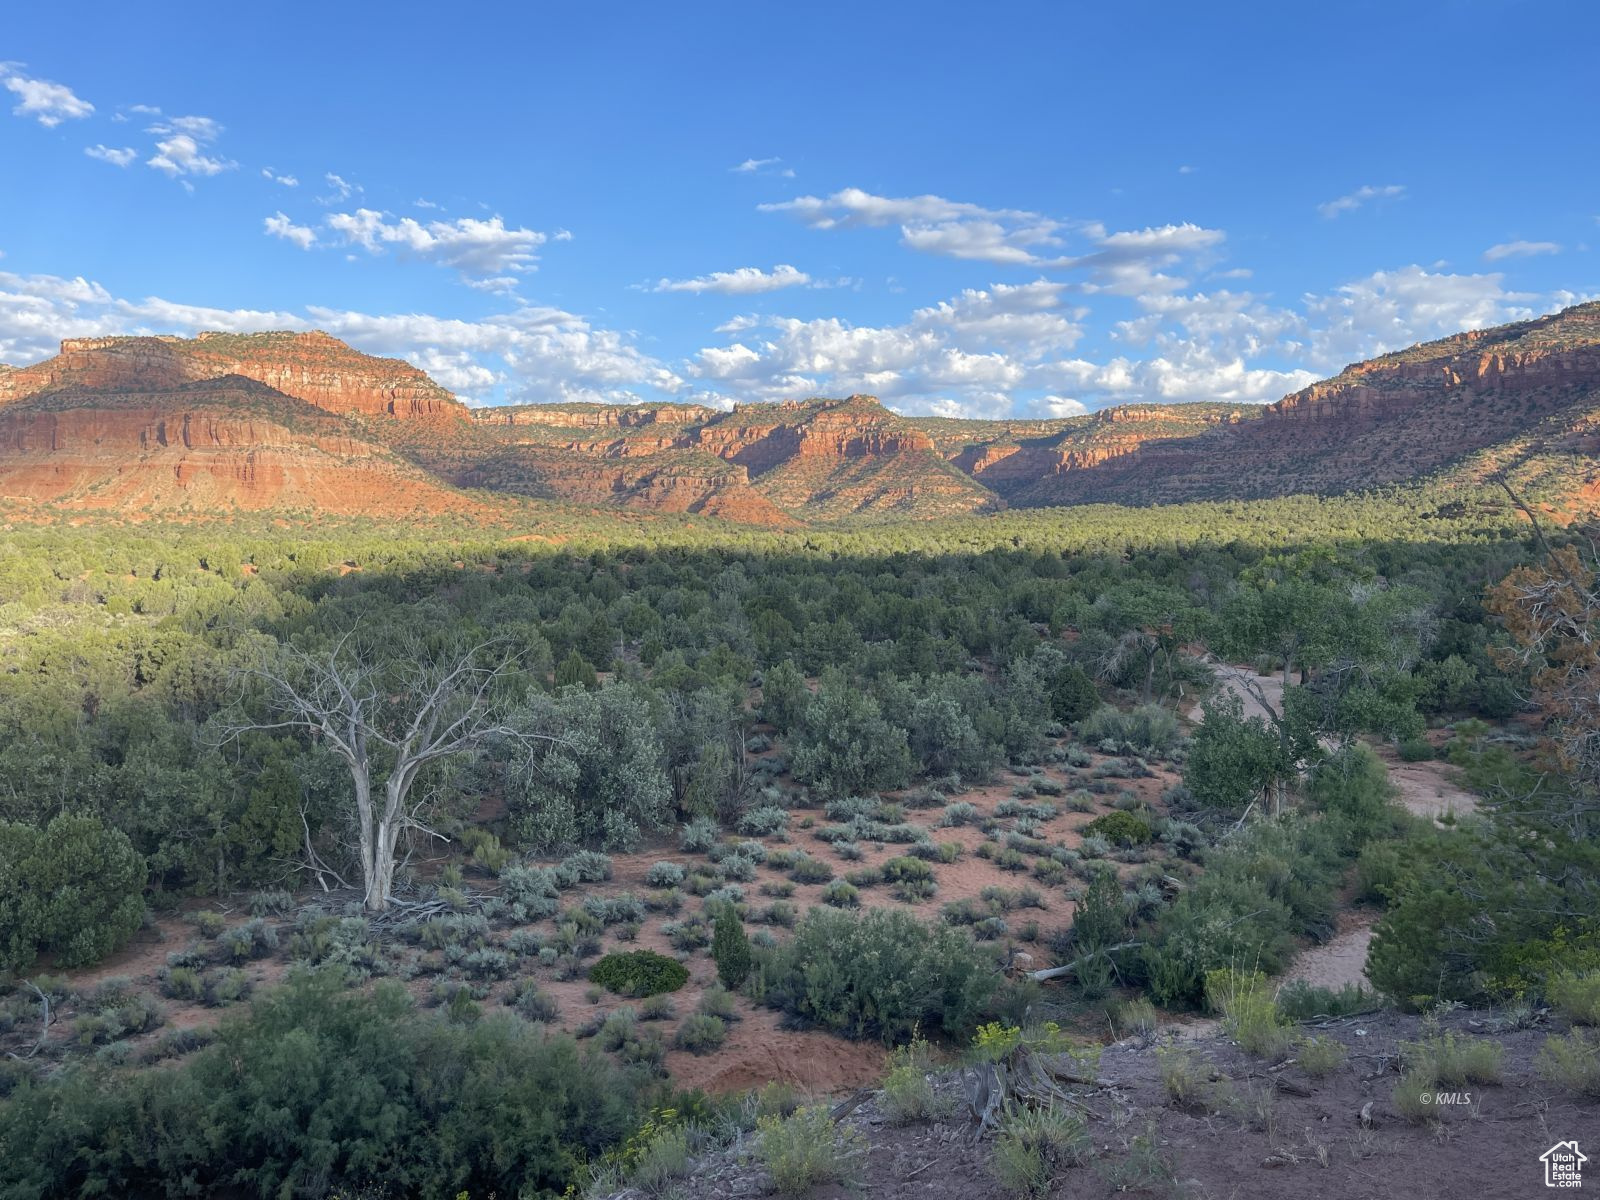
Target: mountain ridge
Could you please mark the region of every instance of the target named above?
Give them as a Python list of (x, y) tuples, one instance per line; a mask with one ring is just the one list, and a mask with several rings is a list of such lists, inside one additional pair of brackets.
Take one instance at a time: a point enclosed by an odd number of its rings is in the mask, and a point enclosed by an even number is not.
[(1504, 471), (1549, 499), (1551, 509), (1592, 506), (1600, 493), (1600, 302), (1527, 321), (1458, 334), (1365, 360), (1264, 407), (1217, 403), (1123, 405), (1066, 418), (987, 420), (903, 416), (865, 395), (735, 405), (567, 403), (471, 408), (402, 359), (370, 357), (323, 332), (64, 339), (60, 355), (27, 367), (0, 366), (0, 495), (16, 502), (85, 507), (260, 509), (287, 503), (351, 514), (470, 510), (506, 497), (722, 518), (782, 530), (817, 521), (920, 519), (1085, 503), (1149, 504), (1349, 492), (1426, 479), (1465, 486)]

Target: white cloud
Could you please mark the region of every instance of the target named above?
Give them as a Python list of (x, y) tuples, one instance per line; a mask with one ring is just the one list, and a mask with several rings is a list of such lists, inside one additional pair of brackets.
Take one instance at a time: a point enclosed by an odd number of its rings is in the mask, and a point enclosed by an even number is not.
[(317, 235), (314, 229), (306, 226), (297, 225), (281, 211), (264, 219), (264, 229), (267, 234), (290, 242), (303, 250), (310, 250), (317, 242)]
[(926, 253), (1008, 265), (1041, 265), (1048, 262), (1036, 253), (1037, 248), (1059, 246), (1062, 222), (1025, 210), (993, 209), (932, 195), (894, 198), (875, 195), (858, 188), (845, 188), (826, 197), (803, 196), (793, 200), (758, 205), (758, 211), (789, 214), (817, 231), (900, 225), (902, 244)]
[(681, 280), (660, 279), (651, 290), (658, 292), (713, 293), (727, 295), (748, 295), (768, 292), (790, 287), (812, 285), (812, 277), (790, 265), (780, 264), (767, 271), (754, 267), (744, 267)]
[(208, 144), (216, 141), (224, 130), (223, 126), (213, 118), (202, 116), (190, 115), (164, 119), (148, 127), (146, 132), (161, 135), (179, 135), (189, 137), (200, 143)]
[(214, 176), (239, 166), (232, 160), (214, 156), (205, 149), (219, 138), (224, 128), (212, 118), (190, 115), (163, 119), (147, 128), (147, 132), (158, 135), (155, 154), (145, 164), (174, 178), (193, 176)]
[(19, 98), (12, 111), (16, 116), (31, 117), (47, 128), (54, 128), (66, 120), (88, 118), (95, 110), (94, 105), (76, 95), (69, 87), (49, 81), (29, 77), (16, 72), (5, 64), (0, 64), (0, 72), (5, 88)]
[(1405, 185), (1365, 185), (1348, 194), (1317, 206), (1318, 212), (1326, 219), (1334, 219), (1345, 213), (1357, 210), (1369, 201), (1400, 198), (1406, 194)]
[(328, 196), (318, 198), (319, 203), (330, 204), (341, 202), (364, 190), (360, 185), (349, 182), (337, 174), (329, 172), (324, 175), (324, 180), (332, 190)]
[(1083, 415), (1089, 410), (1080, 400), (1051, 394), (1042, 397), (1038, 406), (1052, 418), (1068, 418)]
[(1560, 254), (1563, 250), (1562, 246), (1556, 242), (1541, 241), (1513, 240), (1515, 241), (1493, 245), (1485, 251), (1482, 257), (1487, 261), (1493, 262), (1513, 258)]
[(1181, 175), (1188, 175), (1198, 172), (1199, 168), (1192, 165), (1185, 164), (1178, 167), (1178, 173)]
[(107, 147), (101, 143), (85, 148), (84, 152), (88, 157), (120, 167), (128, 167), (138, 156), (138, 151), (131, 147), (119, 148)]
[(564, 400), (630, 402), (645, 394), (676, 396), (687, 388), (684, 379), (660, 361), (639, 351), (627, 336), (560, 309), (527, 307), (476, 322), (419, 314), (378, 315), (320, 307), (296, 311), (229, 309), (187, 304), (154, 297), (137, 300), (119, 299), (95, 282), (51, 276), (22, 276), (0, 271), (0, 361), (25, 364), (55, 354), (61, 337), (165, 333), (190, 334), (207, 329), (240, 332), (322, 329), (369, 353), (402, 357), (438, 375), (442, 382), (472, 398), (533, 402)]
[(347, 245), (358, 246), (375, 255), (393, 247), (401, 254), (453, 268), (470, 277), (502, 276), (536, 270), (537, 248), (546, 242), (547, 234), (524, 228), (507, 228), (499, 215), (486, 220), (464, 218), (423, 223), (409, 217), (392, 218), (389, 213), (363, 208), (350, 213), (332, 213), (324, 225), (342, 238)]
[(795, 178), (795, 170), (783, 165), (784, 161), (781, 157), (768, 157), (766, 158), (749, 158), (728, 170), (733, 173), (771, 175), (783, 178)]
[(1393, 271), (1380, 271), (1341, 287), (1331, 296), (1306, 298), (1305, 308), (1312, 331), (1312, 362), (1325, 367), (1352, 362), (1460, 331), (1478, 329), (1530, 317), (1553, 306), (1548, 298), (1505, 290), (1503, 274), (1435, 274), (1414, 265)]
[[(847, 187), (826, 197), (809, 196), (757, 206), (759, 211), (788, 214), (816, 231), (899, 226), (902, 245), (921, 252), (964, 260), (1051, 270), (1082, 270), (1090, 274), (1084, 290), (1132, 296), (1180, 290), (1188, 280), (1163, 273), (1185, 259), (1213, 251), (1225, 240), (1223, 232), (1186, 223), (1111, 233), (1095, 222), (1070, 222), (1027, 210), (990, 208), (933, 195), (886, 197)], [(1069, 233), (1088, 240), (1092, 249), (1080, 255), (1061, 253)]]
[(270, 167), (264, 167), (261, 172), (262, 177), (279, 185), (292, 188), (299, 186), (299, 180), (295, 176), (288, 174), (280, 174)]

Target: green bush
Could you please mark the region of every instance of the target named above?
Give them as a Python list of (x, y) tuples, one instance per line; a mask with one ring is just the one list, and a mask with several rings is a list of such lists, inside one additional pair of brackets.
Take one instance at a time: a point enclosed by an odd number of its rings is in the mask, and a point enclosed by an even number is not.
[(72, 1066), (48, 1082), (23, 1083), (0, 1108), (0, 1193), (8, 1196), (329, 1195), (360, 1192), (377, 1176), (397, 1196), (558, 1195), (579, 1181), (580, 1164), (627, 1139), (658, 1093), (604, 1057), (581, 1054), (570, 1037), (544, 1034), (507, 1013), (462, 1024), (417, 1013), (400, 985), (381, 981), (371, 993), (348, 989), (340, 971), (292, 972), (285, 985), (256, 999), (248, 1018), (222, 1023), (216, 1044), (167, 1069), (128, 1072)]
[(688, 981), (688, 971), (680, 962), (650, 950), (642, 949), (608, 954), (594, 964), (587, 975), (589, 979), (620, 995), (642, 997), (678, 990)]
[(1564, 972), (1554, 977), (1549, 984), (1548, 993), (1551, 1004), (1568, 1019), (1576, 1024), (1600, 1025), (1600, 970), (1581, 973)]
[(791, 941), (757, 956), (757, 992), (768, 1005), (853, 1038), (877, 1037), (890, 1044), (904, 1041), (917, 1032), (966, 1037), (997, 984), (992, 961), (955, 928), (923, 924), (902, 910), (868, 910), (860, 914), (818, 907), (806, 914)]
[(144, 920), (145, 861), (122, 832), (106, 827), (97, 817), (62, 813), (43, 828), (0, 821), (0, 968), (26, 968), (40, 952), (52, 954), (61, 967), (80, 967), (97, 962), (125, 943)]
[(1565, 1036), (1557, 1035), (1547, 1039), (1536, 1061), (1536, 1067), (1541, 1077), (1559, 1086), (1589, 1098), (1600, 1098), (1600, 1035), (1594, 1031), (1578, 1029)]
[(1100, 837), (1116, 846), (1129, 847), (1143, 845), (1151, 841), (1154, 835), (1151, 825), (1143, 819), (1131, 813), (1120, 811), (1114, 811), (1101, 815), (1087, 824), (1082, 831), (1085, 837)]
[(756, 1155), (772, 1177), (774, 1189), (784, 1196), (799, 1196), (824, 1183), (850, 1180), (858, 1173), (866, 1147), (865, 1140), (857, 1131), (842, 1129), (831, 1119), (827, 1106), (809, 1106), (796, 1109), (788, 1118), (764, 1117), (758, 1121), (759, 1141)]
[(726, 1040), (727, 1032), (725, 1022), (717, 1017), (701, 1013), (695, 1013), (686, 1018), (679, 1027), (674, 1036), (674, 1046), (697, 1055), (710, 1053), (721, 1047)]
[(743, 984), (751, 969), (751, 948), (737, 911), (732, 904), (722, 906), (715, 921), (712, 945), (712, 954), (721, 982), (727, 987), (736, 989)]
[(1041, 1198), (1051, 1194), (1067, 1169), (1081, 1165), (1090, 1159), (1093, 1145), (1082, 1116), (1062, 1108), (1017, 1107), (1011, 1110), (1002, 1123), (995, 1141), (993, 1168), (1002, 1187), (1016, 1197)]

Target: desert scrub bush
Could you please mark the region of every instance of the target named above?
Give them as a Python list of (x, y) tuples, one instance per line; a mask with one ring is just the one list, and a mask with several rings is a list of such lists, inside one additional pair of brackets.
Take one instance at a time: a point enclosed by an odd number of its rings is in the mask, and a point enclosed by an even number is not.
[(688, 971), (681, 963), (651, 950), (642, 949), (608, 954), (593, 964), (588, 974), (590, 980), (618, 994), (633, 997), (644, 997), (677, 990), (688, 981)]
[(705, 988), (696, 1006), (696, 1011), (701, 1014), (715, 1017), (730, 1025), (741, 1019), (733, 993), (719, 983), (712, 983)]
[(1536, 1070), (1541, 1077), (1558, 1086), (1589, 1098), (1600, 1098), (1600, 1034), (1592, 1030), (1576, 1029), (1566, 1035), (1555, 1035), (1546, 1040), (1536, 1060)]
[(644, 998), (638, 1007), (639, 1018), (644, 1021), (654, 1021), (675, 1019), (678, 1012), (676, 1002), (670, 994), (659, 993)]
[(936, 883), (930, 879), (910, 879), (894, 884), (891, 891), (895, 898), (904, 903), (913, 904), (933, 898), (938, 890)]
[(996, 866), (1003, 870), (1020, 873), (1028, 870), (1029, 865), (1027, 857), (1019, 850), (1008, 846), (997, 851), (993, 856), (992, 860)]
[(612, 877), (612, 861), (609, 855), (597, 851), (581, 850), (561, 861), (561, 866), (571, 871), (579, 882), (604, 882)]
[(739, 832), (752, 837), (765, 837), (774, 836), (787, 830), (790, 819), (789, 810), (775, 806), (763, 806), (748, 810), (740, 816), (737, 826)]
[(860, 906), (859, 889), (853, 884), (845, 880), (833, 880), (826, 885), (821, 894), (822, 903), (838, 908), (856, 908)]
[(669, 922), (662, 927), (662, 932), (668, 939), (673, 948), (682, 952), (689, 952), (709, 946), (712, 936), (712, 927), (703, 915), (694, 915), (679, 921)]
[(724, 857), (717, 865), (717, 872), (721, 878), (736, 882), (753, 882), (757, 876), (758, 864), (752, 859), (739, 854)]
[(608, 1052), (615, 1052), (621, 1049), (627, 1041), (634, 1037), (638, 1021), (638, 1014), (631, 1006), (619, 1006), (604, 1017), (595, 1035), (600, 1048)]
[(1424, 1068), (1414, 1067), (1405, 1071), (1391, 1092), (1391, 1102), (1398, 1113), (1407, 1121), (1419, 1123), (1435, 1119), (1440, 1115), (1439, 1106), (1433, 1102), (1440, 1083), (1432, 1073)]
[(1376, 995), (1359, 984), (1347, 984), (1336, 990), (1311, 984), (1303, 980), (1296, 980), (1284, 985), (1277, 993), (1277, 1003), (1280, 1013), (1290, 1021), (1339, 1018), (1370, 1010), (1378, 1003)]
[(1209, 1071), (1201, 1062), (1193, 1050), (1177, 1044), (1167, 1044), (1157, 1048), (1155, 1054), (1162, 1085), (1170, 1102), (1181, 1107), (1187, 1107), (1199, 1103), (1206, 1089)]
[(1278, 1057), (1288, 1049), (1291, 1039), (1290, 1026), (1281, 1016), (1269, 985), (1259, 972), (1222, 968), (1208, 973), (1206, 981), (1206, 998), (1209, 1006), (1222, 1015), (1224, 1029), (1247, 1053), (1266, 1058)]
[(807, 856), (796, 860), (790, 868), (789, 876), (792, 881), (798, 884), (818, 884), (825, 883), (833, 879), (834, 873), (832, 866), (820, 859)]
[(645, 897), (644, 903), (647, 910), (653, 912), (660, 912), (669, 915), (675, 915), (680, 911), (683, 901), (681, 892), (675, 888), (670, 888), (650, 893)]
[(788, 899), (794, 896), (795, 886), (793, 882), (785, 880), (773, 881), (769, 880), (762, 883), (758, 889), (761, 895), (778, 899)]
[(940, 824), (946, 827), (955, 827), (974, 823), (979, 818), (979, 812), (975, 805), (969, 802), (962, 801), (949, 804), (945, 807)]
[(1154, 831), (1148, 821), (1131, 813), (1118, 810), (1102, 814), (1084, 826), (1082, 831), (1086, 839), (1098, 837), (1115, 846), (1126, 847), (1145, 845), (1153, 839)]
[(1092, 1152), (1092, 1143), (1082, 1117), (1063, 1108), (1016, 1106), (1003, 1119), (995, 1140), (992, 1165), (996, 1178), (1006, 1191), (1017, 1197), (1036, 1198), (1048, 1196), (1069, 1168), (1085, 1164)]
[(805, 856), (803, 851), (793, 848), (780, 848), (770, 851), (767, 860), (767, 865), (777, 871), (786, 871), (796, 862)]
[(1125, 1036), (1131, 1034), (1145, 1036), (1154, 1033), (1157, 1023), (1156, 1010), (1149, 1000), (1142, 996), (1123, 1002), (1116, 1007), (1114, 1023), (1119, 1033)]
[(858, 1131), (838, 1127), (830, 1116), (828, 1107), (819, 1105), (798, 1108), (788, 1118), (764, 1117), (758, 1120), (759, 1139), (757, 1157), (771, 1176), (774, 1189), (784, 1196), (799, 1196), (824, 1183), (853, 1181), (859, 1174), (860, 1162), (867, 1150), (865, 1139)]
[(682, 883), (686, 873), (683, 865), (670, 861), (660, 861), (651, 865), (646, 873), (645, 882), (650, 888), (665, 889), (675, 887)]
[(876, 867), (862, 867), (847, 872), (844, 877), (846, 882), (859, 889), (868, 889), (881, 885), (884, 881), (884, 876), (882, 870)]
[(681, 850), (690, 853), (708, 853), (717, 842), (719, 837), (719, 828), (715, 821), (707, 817), (697, 817), (685, 824), (680, 832), (679, 843)]
[(205, 937), (216, 938), (226, 927), (226, 917), (221, 913), (210, 910), (201, 910), (192, 914), (191, 920), (201, 935)]
[(960, 843), (954, 842), (935, 843), (930, 840), (912, 845), (908, 850), (908, 854), (925, 861), (946, 864), (954, 863), (959, 859), (962, 849)]
[(1125, 713), (1109, 706), (1102, 706), (1080, 725), (1079, 736), (1093, 743), (1115, 742), (1114, 749), (1130, 748), (1138, 754), (1165, 758), (1182, 744), (1183, 736), (1177, 718), (1170, 710), (1155, 704), (1145, 704)]
[(559, 1018), (559, 1007), (555, 999), (542, 989), (536, 980), (525, 978), (516, 981), (504, 996), (504, 1004), (526, 1020), (533, 1022), (553, 1023)]
[(474, 979), (487, 980), (498, 980), (507, 978), (514, 972), (511, 956), (499, 947), (485, 946), (468, 953), (460, 965), (465, 974)]
[(1402, 761), (1409, 763), (1428, 761), (1435, 758), (1435, 749), (1424, 737), (1413, 737), (1404, 739), (1398, 744), (1398, 754)]
[(845, 861), (860, 861), (864, 856), (864, 852), (858, 844), (854, 842), (846, 841), (834, 843), (833, 848), (836, 854)]
[(713, 914), (722, 907), (729, 906), (734, 908), (742, 914), (744, 910), (745, 892), (740, 884), (727, 884), (712, 891), (705, 896), (703, 907), (708, 914)]
[(260, 918), (256, 918), (224, 932), (219, 939), (219, 944), (229, 959), (235, 963), (263, 958), (275, 953), (279, 945), (279, 936), (276, 928)]
[(1547, 986), (1548, 998), (1557, 1011), (1575, 1024), (1600, 1025), (1600, 969), (1583, 973), (1567, 972), (1556, 975)]
[(697, 871), (689, 875), (685, 881), (684, 888), (692, 895), (703, 897), (714, 891), (720, 886), (720, 882), (714, 874)]
[(1502, 1078), (1504, 1047), (1487, 1039), (1462, 1036), (1452, 1031), (1446, 1031), (1402, 1046), (1402, 1060), (1407, 1067), (1428, 1073), (1437, 1083), (1447, 1086), (1458, 1086), (1470, 1083), (1495, 1084)]
[(1348, 1053), (1343, 1044), (1332, 1038), (1321, 1036), (1309, 1036), (1299, 1044), (1296, 1053), (1298, 1064), (1305, 1073), (1316, 1078), (1321, 1078), (1340, 1070), (1347, 1060)]
[(695, 1013), (686, 1018), (677, 1029), (673, 1038), (674, 1047), (698, 1055), (710, 1053), (720, 1048), (726, 1040), (727, 1030), (725, 1022), (716, 1017), (701, 1013)]
[(949, 1114), (954, 1107), (947, 1098), (940, 1097), (933, 1087), (929, 1075), (932, 1069), (931, 1048), (925, 1039), (917, 1038), (908, 1044), (893, 1051), (890, 1057), (890, 1068), (883, 1082), (881, 1107), (887, 1120), (895, 1125), (935, 1120)]
[(997, 984), (991, 954), (977, 949), (959, 929), (922, 923), (901, 909), (870, 910), (857, 914), (819, 906), (809, 911), (789, 942), (761, 955), (756, 966), (762, 999), (767, 1005), (853, 1038), (880, 1038), (890, 1044), (907, 1040), (917, 1032), (965, 1036)]
[(248, 902), (249, 911), (253, 917), (284, 916), (294, 908), (294, 897), (285, 889), (270, 889), (256, 892), (251, 895)]

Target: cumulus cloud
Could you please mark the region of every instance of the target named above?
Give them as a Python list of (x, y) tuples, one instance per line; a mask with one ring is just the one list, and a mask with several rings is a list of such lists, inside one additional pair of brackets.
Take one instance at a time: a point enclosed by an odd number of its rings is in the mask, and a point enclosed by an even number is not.
[(804, 196), (792, 200), (758, 205), (758, 211), (787, 214), (815, 230), (830, 230), (900, 226), (902, 244), (922, 252), (972, 260), (1015, 265), (1038, 265), (1046, 261), (1037, 254), (1038, 247), (1058, 247), (1063, 223), (1026, 210), (994, 209), (933, 195), (906, 197), (884, 197), (856, 188), (845, 188), (826, 197)]
[(146, 131), (158, 136), (154, 155), (147, 161), (147, 165), (176, 179), (189, 176), (213, 176), (237, 167), (237, 162), (212, 154), (207, 148), (220, 137), (223, 127), (212, 118), (192, 115), (167, 118), (148, 127)]
[(537, 248), (548, 240), (545, 233), (525, 228), (508, 228), (499, 215), (486, 220), (467, 218), (421, 222), (409, 217), (393, 218), (383, 211), (361, 208), (351, 212), (330, 214), (325, 223), (327, 228), (341, 237), (347, 245), (358, 246), (370, 253), (379, 254), (391, 248), (404, 255), (456, 269), (468, 277), (500, 276), (536, 270)]
[(728, 295), (746, 295), (763, 293), (790, 287), (811, 285), (813, 281), (811, 276), (790, 265), (780, 264), (767, 271), (754, 267), (743, 267), (682, 280), (660, 279), (651, 290), (658, 292), (713, 293)]
[(0, 273), (0, 361), (23, 364), (54, 354), (61, 337), (161, 333), (191, 334), (206, 329), (240, 332), (322, 329), (369, 353), (400, 357), (415, 363), (470, 399), (533, 402), (565, 400), (628, 402), (646, 394), (672, 397), (686, 390), (686, 381), (668, 366), (640, 351), (624, 333), (596, 326), (584, 317), (555, 308), (522, 307), (503, 315), (470, 322), (424, 314), (375, 314), (313, 306), (300, 311), (225, 309), (149, 297), (138, 300), (115, 297), (100, 285), (81, 278)]
[(1486, 261), (1493, 262), (1506, 259), (1560, 254), (1563, 248), (1560, 244), (1548, 241), (1513, 240), (1509, 242), (1497, 244), (1487, 249), (1482, 256)]
[(84, 153), (91, 158), (109, 163), (118, 167), (128, 167), (138, 156), (138, 151), (131, 147), (119, 148), (108, 147), (102, 144), (98, 144), (85, 148)]
[[(757, 206), (759, 211), (786, 214), (819, 231), (898, 226), (902, 245), (920, 252), (958, 259), (1049, 270), (1080, 270), (1089, 275), (1083, 289), (1130, 296), (1180, 290), (1188, 280), (1166, 272), (1184, 260), (1212, 251), (1226, 239), (1222, 231), (1185, 223), (1110, 233), (1097, 222), (1071, 222), (1024, 209), (991, 208), (934, 195), (887, 197), (848, 187), (825, 197), (809, 196)], [(1069, 235), (1079, 236), (1089, 244), (1083, 254), (1064, 253)]]
[(1365, 185), (1348, 194), (1318, 205), (1317, 210), (1326, 219), (1334, 219), (1346, 213), (1355, 211), (1370, 201), (1399, 198), (1405, 195), (1406, 189), (1404, 185), (1392, 185)]
[(290, 242), (303, 250), (308, 250), (317, 243), (317, 235), (314, 229), (307, 226), (298, 225), (280, 211), (264, 219), (264, 229), (267, 234)]
[(47, 128), (54, 128), (67, 120), (88, 118), (95, 110), (93, 104), (79, 97), (67, 86), (46, 80), (28, 77), (0, 63), (0, 82), (19, 99), (12, 111), (17, 116), (34, 119)]
[(1433, 273), (1414, 265), (1392, 271), (1379, 271), (1338, 288), (1331, 296), (1308, 297), (1304, 306), (1311, 331), (1311, 360), (1323, 368), (1351, 362), (1463, 330), (1478, 329), (1530, 317), (1560, 304), (1534, 294), (1505, 290), (1503, 275)]
[(288, 174), (280, 174), (270, 167), (264, 167), (261, 172), (262, 177), (279, 185), (292, 188), (298, 187), (299, 181), (295, 176)]

